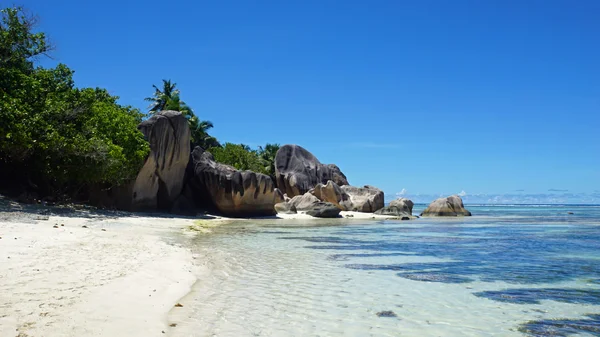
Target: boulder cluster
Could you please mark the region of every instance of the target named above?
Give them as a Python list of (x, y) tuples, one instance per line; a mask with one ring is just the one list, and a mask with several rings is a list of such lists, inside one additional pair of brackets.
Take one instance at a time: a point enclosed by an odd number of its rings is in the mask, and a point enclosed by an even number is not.
[[(383, 191), (373, 186), (356, 187), (349, 185), (348, 180), (339, 167), (333, 164), (322, 164), (312, 153), (298, 145), (284, 145), (278, 151), (275, 158), (275, 182), (270, 176), (250, 171), (242, 171), (215, 161), (212, 154), (199, 147), (190, 150), (190, 133), (187, 121), (181, 113), (174, 111), (162, 111), (140, 124), (139, 128), (145, 136), (150, 145), (151, 151), (131, 188), (125, 189), (131, 196), (130, 210), (159, 210), (182, 214), (195, 214), (198, 209), (211, 209), (228, 216), (239, 217), (262, 216), (303, 212), (315, 217), (338, 217), (341, 211), (353, 211), (395, 216), (404, 219), (412, 219), (413, 201), (403, 198), (395, 200), (385, 207)], [(459, 216), (472, 215), (465, 208), (459, 196), (436, 199), (421, 215), (426, 216)]]

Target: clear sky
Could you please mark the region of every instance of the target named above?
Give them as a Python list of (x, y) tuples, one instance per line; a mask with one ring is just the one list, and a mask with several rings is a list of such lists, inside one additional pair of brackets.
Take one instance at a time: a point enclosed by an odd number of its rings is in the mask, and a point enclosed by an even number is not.
[(587, 0), (367, 1), (146, 1), (16, 0), (21, 5), (40, 16), (40, 29), (48, 33), (55, 45), (54, 62), (63, 62), (76, 71), (75, 78), (77, 86), (100, 86), (121, 97), (121, 103), (146, 108), (143, 98), (152, 95), (151, 85), (169, 78), (178, 84), (183, 98), (201, 118), (215, 123), (213, 133), (220, 141), (241, 142), (253, 146), (268, 143), (294, 143), (306, 147), (325, 163), (337, 163), (354, 185), (370, 184), (382, 188), (389, 197), (403, 190), (408, 194), (520, 194), (584, 193), (600, 195), (600, 0)]

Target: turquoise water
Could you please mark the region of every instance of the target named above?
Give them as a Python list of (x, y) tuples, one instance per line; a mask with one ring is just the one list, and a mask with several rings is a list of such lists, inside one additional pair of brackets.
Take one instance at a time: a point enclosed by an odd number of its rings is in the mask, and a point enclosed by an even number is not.
[(423, 218), (412, 221), (323, 220), (319, 221), (248, 221), (215, 228), (213, 233), (197, 236), (192, 244), (206, 273), (185, 299), (186, 310), (169, 318), (179, 324), (172, 334), (186, 336), (509, 336), (600, 336), (600, 206), (571, 205), (485, 206), (467, 206), (475, 216), (468, 218), (439, 219)]

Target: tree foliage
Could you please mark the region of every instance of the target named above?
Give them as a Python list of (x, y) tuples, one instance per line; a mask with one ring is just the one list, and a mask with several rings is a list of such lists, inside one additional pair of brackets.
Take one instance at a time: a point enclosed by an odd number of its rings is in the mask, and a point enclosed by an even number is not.
[(208, 151), (212, 153), (216, 161), (225, 164), (232, 166), (239, 170), (250, 170), (255, 172), (264, 173), (264, 168), (260, 160), (256, 151), (243, 144), (225, 143), (222, 147), (212, 148)]
[(275, 182), (275, 158), (276, 154), (280, 147), (280, 144), (273, 144), (267, 143), (264, 148), (260, 145), (257, 152), (266, 173), (265, 174), (269, 175)]
[(117, 104), (117, 98), (101, 88), (75, 88), (73, 78), (73, 71), (63, 64), (50, 68), (36, 67), (34, 63), (36, 57), (48, 52), (48, 43), (44, 34), (33, 32), (33, 23), (20, 7), (1, 9), (0, 33), (0, 171), (29, 180), (44, 194), (60, 194), (80, 190), (84, 187), (96, 184), (114, 185), (135, 177), (150, 148), (137, 127), (143, 116), (138, 110)]
[(249, 146), (242, 144), (225, 143), (225, 145), (221, 147), (209, 149), (217, 162), (229, 165), (239, 170), (250, 170), (258, 173), (262, 173), (268, 175), (274, 179), (275, 175), (275, 167), (274, 162), (276, 153), (279, 148), (279, 144), (267, 144), (264, 148), (261, 146), (256, 150), (251, 149)]
[(180, 92), (176, 87), (176, 83), (163, 79), (162, 82), (162, 89), (155, 85), (152, 86), (155, 90), (153, 96), (145, 98), (145, 100), (151, 102), (148, 108), (151, 115), (164, 110), (173, 110), (181, 112), (187, 118), (191, 133), (191, 138), (192, 146), (200, 146), (205, 149), (222, 146), (215, 137), (211, 136), (207, 131), (213, 127), (212, 122), (200, 120), (194, 113), (190, 106), (181, 100)]

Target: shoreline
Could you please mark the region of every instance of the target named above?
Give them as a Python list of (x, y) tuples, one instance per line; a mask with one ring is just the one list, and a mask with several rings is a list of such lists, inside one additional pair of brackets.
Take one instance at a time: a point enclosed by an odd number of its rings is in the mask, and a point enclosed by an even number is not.
[[(342, 212), (340, 218), (315, 218), (303, 213), (254, 218), (231, 218), (207, 214), (192, 218), (159, 213), (153, 214), (81, 210), (2, 203), (0, 209), (0, 314), (0, 336), (30, 337), (35, 336), (165, 336), (182, 333), (169, 325), (183, 323), (189, 308), (174, 307), (181, 301), (186, 307), (196, 282), (207, 281), (218, 267), (206, 259), (210, 254), (197, 253), (193, 241), (197, 236), (212, 232), (215, 228), (234, 223), (240, 224), (253, 221), (294, 226), (319, 224), (350, 225), (356, 220), (363, 221), (400, 220), (396, 217), (370, 213)], [(463, 217), (451, 218), (432, 217), (427, 221), (464, 221)]]
[(0, 335), (25, 337), (57, 335), (72, 336), (166, 336), (170, 330), (168, 318), (175, 305), (189, 294), (195, 282), (202, 278), (204, 265), (193, 262), (203, 257), (193, 255), (188, 239), (202, 233), (211, 233), (211, 228), (241, 221), (306, 220), (313, 222), (337, 220), (380, 220), (394, 218), (370, 213), (344, 212), (337, 219), (315, 218), (305, 214), (280, 214), (268, 217), (252, 218), (231, 218), (207, 214), (196, 217), (175, 216), (167, 214), (146, 214), (96, 210), (59, 208), (48, 206), (19, 204), (3, 199), (0, 217), (0, 302)]
[(199, 273), (190, 249), (181, 243), (182, 231), (194, 221), (189, 219), (136, 216), (105, 219), (101, 217), (51, 216), (40, 220), (0, 221), (0, 304), (0, 336), (49, 336), (53, 335), (74, 336), (164, 336), (168, 329), (167, 315), (180, 298), (189, 292)]

